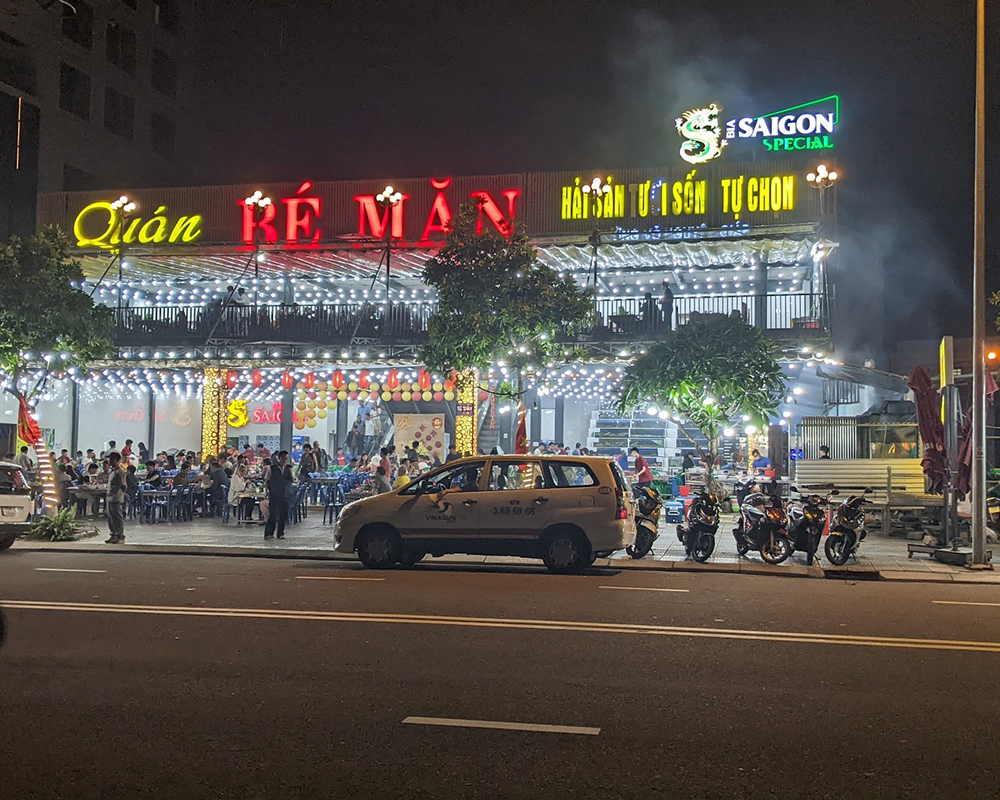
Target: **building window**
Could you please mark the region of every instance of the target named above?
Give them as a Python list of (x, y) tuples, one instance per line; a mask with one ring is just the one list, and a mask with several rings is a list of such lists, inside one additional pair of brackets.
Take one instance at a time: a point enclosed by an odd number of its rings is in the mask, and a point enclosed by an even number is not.
[(3, 81), (16, 89), (29, 94), (36, 94), (36, 78), (35, 69), (28, 51), (23, 42), (0, 30), (0, 75)]
[(60, 74), (60, 107), (65, 110), (85, 120), (90, 120), (90, 102), (91, 84), (90, 77), (84, 73), (62, 62)]
[(134, 75), (136, 66), (136, 37), (134, 32), (114, 22), (110, 22), (107, 27), (106, 44), (106, 53), (108, 61), (117, 66), (130, 75)]
[(63, 164), (63, 191), (89, 191), (104, 188), (98, 178), (90, 173), (69, 164)]
[(168, 159), (173, 159), (175, 144), (175, 127), (173, 121), (153, 111), (151, 115), (150, 138), (151, 148), (153, 152)]
[(154, 24), (166, 31), (172, 33), (176, 33), (178, 19), (177, 0), (154, 0), (153, 8), (154, 12)]
[(62, 3), (62, 29), (63, 35), (86, 48), (91, 49), (93, 40), (93, 8), (82, 0), (73, 0), (72, 4), (68, 3)]
[(106, 129), (128, 140), (133, 140), (134, 122), (134, 99), (117, 91), (113, 88), (107, 87), (105, 94), (104, 124)]
[(151, 83), (154, 89), (164, 94), (172, 97), (176, 95), (177, 75), (177, 68), (176, 63), (171, 56), (159, 49), (153, 47), (151, 62)]

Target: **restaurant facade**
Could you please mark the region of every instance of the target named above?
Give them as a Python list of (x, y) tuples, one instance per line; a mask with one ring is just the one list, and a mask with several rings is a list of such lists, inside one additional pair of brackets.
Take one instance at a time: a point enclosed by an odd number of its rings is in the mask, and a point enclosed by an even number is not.
[[(98, 192), (57, 192), (39, 196), (38, 225), (57, 224), (70, 233), (83, 267), (86, 290), (115, 311), (115, 353), (107, 360), (51, 382), (37, 412), (56, 448), (99, 447), (109, 439), (143, 441), (151, 447), (201, 449), (228, 440), (275, 446), (303, 436), (335, 448), (362, 406), (380, 405), (394, 419), (426, 415), (431, 425), (453, 436), (457, 417), (473, 415), (477, 434), (505, 430), (504, 408), (486, 390), (501, 377), (497, 370), (481, 375), (482, 389), (462, 388), (459, 376), (427, 374), (417, 355), (437, 299), (422, 280), (423, 265), (441, 245), (461, 204), (476, 204), (481, 229), (504, 235), (512, 224), (525, 226), (542, 263), (596, 290), (595, 311), (589, 323), (560, 331), (578, 359), (553, 372), (528, 398), (530, 439), (573, 442), (593, 439), (593, 419), (616, 395), (616, 381), (631, 358), (665, 333), (659, 309), (665, 279), (673, 292), (673, 325), (681, 325), (695, 313), (737, 313), (776, 341), (782, 358), (793, 370), (835, 370), (831, 329), (835, 298), (827, 268), (836, 254), (836, 185), (818, 186), (813, 179), (818, 165), (835, 172), (836, 114), (773, 115), (756, 127), (714, 116), (715, 132), (702, 116), (693, 128), (682, 114), (667, 166), (470, 176), (395, 177), (348, 181), (314, 181), (303, 175), (290, 182)], [(821, 125), (824, 139), (797, 132)], [(136, 206), (124, 213), (119, 195)]]

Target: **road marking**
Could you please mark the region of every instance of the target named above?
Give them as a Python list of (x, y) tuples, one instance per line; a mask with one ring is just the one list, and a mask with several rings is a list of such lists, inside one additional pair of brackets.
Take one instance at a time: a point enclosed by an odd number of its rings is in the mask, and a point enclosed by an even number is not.
[(373, 577), (348, 577), (326, 576), (295, 576), (296, 579), (301, 580), (321, 580), (344, 581), (369, 581), (380, 582), (385, 580), (385, 578)]
[(137, 605), (18, 600), (0, 600), (0, 606), (8, 609), (179, 616), (396, 624), (592, 633), (657, 635), (674, 637), (839, 645), (909, 649), (978, 652), (1000, 654), (1000, 642), (961, 640), (928, 639), (737, 629), (729, 629), (575, 621), (491, 618), (397, 614), (366, 612), (342, 612)]
[(1000, 603), (990, 602), (955, 601), (932, 600), (933, 605), (934, 604), (970, 606), (1000, 607)]
[(601, 732), (599, 728), (505, 722), (493, 721), (409, 716), (403, 720), (403, 724), (408, 724), (453, 727), (509, 730), (596, 736)]
[(102, 574), (108, 572), (105, 570), (79, 569), (61, 568), (33, 568), (36, 570), (34, 571), (68, 573), (81, 573)]
[(689, 589), (665, 588), (641, 587), (613, 586), (606, 585), (602, 585), (597, 588), (603, 589), (616, 590), (639, 591), (667, 592), (676, 593), (690, 593)]

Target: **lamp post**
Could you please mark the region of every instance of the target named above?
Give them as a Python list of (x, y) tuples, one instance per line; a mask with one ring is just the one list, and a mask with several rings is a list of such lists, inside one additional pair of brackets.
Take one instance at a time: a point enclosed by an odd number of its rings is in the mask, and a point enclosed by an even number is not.
[[(255, 225), (263, 215), (268, 207), (272, 204), (271, 198), (263, 195), (262, 191), (256, 190), (253, 194), (248, 196), (244, 199), (244, 203), (251, 211)], [(254, 313), (255, 319), (257, 314), (259, 286), (259, 267), (258, 265), (260, 260), (258, 252), (259, 247), (255, 234), (254, 239), (254, 254), (253, 254), (255, 273), (254, 300)]]
[[(609, 183), (601, 180), (599, 177), (595, 177), (590, 184), (585, 184), (582, 188), (583, 193), (589, 197), (594, 215), (596, 219), (603, 205), (603, 197), (611, 191)], [(595, 301), (595, 314), (598, 310), (598, 248), (601, 242), (601, 231), (596, 227), (588, 241), (593, 246), (592, 263), (592, 273)]]
[[(830, 204), (827, 192), (836, 185), (840, 177), (838, 171), (828, 169), (826, 165), (821, 163), (805, 176), (808, 184), (819, 192), (819, 209), (821, 218), (824, 222), (830, 211)], [(817, 251), (818, 243), (813, 249), (813, 258), (820, 271), (820, 284), (823, 295), (821, 300), (823, 317), (832, 325), (832, 321), (828, 319), (827, 299), (829, 295), (825, 262), (832, 253), (832, 248), (828, 248), (825, 244)], [(836, 239), (836, 230), (830, 232)], [(834, 226), (837, 221), (834, 215)]]
[(123, 280), (125, 242), (124, 237), (127, 228), (126, 224), (130, 215), (136, 208), (136, 204), (128, 199), (126, 195), (121, 195), (118, 199), (111, 203), (111, 207), (117, 216), (118, 222), (118, 235), (119, 241), (117, 250), (118, 260), (118, 310), (119, 324), (122, 324), (122, 310), (124, 305), (123, 298), (124, 291)]
[(388, 316), (390, 304), (390, 280), (391, 260), (392, 210), (402, 199), (402, 194), (394, 190), (391, 185), (388, 185), (376, 196), (376, 200), (381, 207), (388, 211), (385, 224), (386, 238), (386, 312)]

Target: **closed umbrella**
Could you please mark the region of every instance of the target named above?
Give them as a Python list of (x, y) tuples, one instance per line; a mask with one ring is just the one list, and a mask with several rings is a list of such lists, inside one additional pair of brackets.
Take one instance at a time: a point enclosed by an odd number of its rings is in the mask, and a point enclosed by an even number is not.
[(945, 486), (947, 461), (944, 449), (944, 438), (939, 395), (933, 381), (925, 368), (918, 364), (913, 370), (908, 381), (909, 388), (914, 392), (918, 426), (923, 445), (923, 455), (921, 463), (928, 485), (928, 492), (934, 494), (942, 494)]

